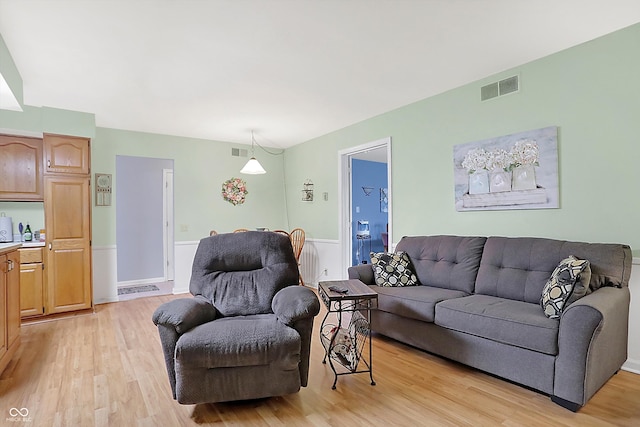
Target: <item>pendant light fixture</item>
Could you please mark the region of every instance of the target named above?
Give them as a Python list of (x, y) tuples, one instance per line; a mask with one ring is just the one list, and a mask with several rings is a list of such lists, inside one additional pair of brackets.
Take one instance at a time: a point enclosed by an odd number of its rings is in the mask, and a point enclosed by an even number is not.
[(245, 174), (255, 175), (260, 174), (265, 174), (266, 171), (257, 160), (254, 155), (254, 147), (255, 143), (253, 131), (252, 129), (251, 134), (251, 140), (252, 144), (251, 149), (251, 158), (240, 171), (240, 173)]

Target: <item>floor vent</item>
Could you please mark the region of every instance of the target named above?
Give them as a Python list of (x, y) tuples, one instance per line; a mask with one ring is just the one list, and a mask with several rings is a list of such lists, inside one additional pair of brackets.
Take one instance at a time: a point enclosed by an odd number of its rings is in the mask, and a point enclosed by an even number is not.
[(481, 87), (481, 101), (484, 101), (501, 96), (519, 91), (519, 76), (513, 76)]
[(248, 155), (248, 150), (246, 149), (232, 148), (231, 151), (231, 155), (235, 157), (247, 157)]

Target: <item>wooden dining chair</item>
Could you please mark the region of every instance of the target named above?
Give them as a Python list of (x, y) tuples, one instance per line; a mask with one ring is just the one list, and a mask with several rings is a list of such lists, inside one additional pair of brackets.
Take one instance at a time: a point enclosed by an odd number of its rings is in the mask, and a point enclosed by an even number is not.
[(305, 231), (300, 228), (294, 228), (289, 234), (291, 241), (295, 257), (298, 264), (299, 270), (299, 278), (300, 284), (304, 285), (304, 281), (300, 273), (300, 258), (302, 250), (305, 240)]
[(213, 236), (218, 234), (219, 233), (215, 230), (211, 230), (209, 236)]

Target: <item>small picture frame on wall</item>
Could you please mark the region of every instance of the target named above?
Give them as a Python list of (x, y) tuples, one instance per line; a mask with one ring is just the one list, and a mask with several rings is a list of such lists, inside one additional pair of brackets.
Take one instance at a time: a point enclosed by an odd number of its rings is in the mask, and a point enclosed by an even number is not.
[(95, 173), (95, 206), (111, 206), (112, 180), (112, 174), (107, 174)]

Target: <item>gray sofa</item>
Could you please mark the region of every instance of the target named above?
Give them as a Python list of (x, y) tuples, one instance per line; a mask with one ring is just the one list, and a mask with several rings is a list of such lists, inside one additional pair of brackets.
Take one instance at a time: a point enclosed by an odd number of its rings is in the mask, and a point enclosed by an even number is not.
[[(462, 363), (548, 394), (553, 401), (575, 412), (584, 405), (608, 379), (618, 371), (627, 358), (628, 319), (630, 296), (628, 285), (632, 261), (631, 251), (628, 245), (572, 242), (540, 238), (473, 237), (451, 236), (403, 237), (395, 251), (406, 251), (419, 282), (419, 286), (383, 287), (375, 285), (372, 265), (361, 265), (349, 268), (349, 278), (361, 280), (378, 292), (378, 308), (371, 313), (371, 326), (373, 331), (427, 351)], [(560, 261), (570, 255), (589, 260), (592, 274), (589, 285), (591, 292), (566, 307), (558, 320), (546, 317), (539, 302), (545, 284)]]

